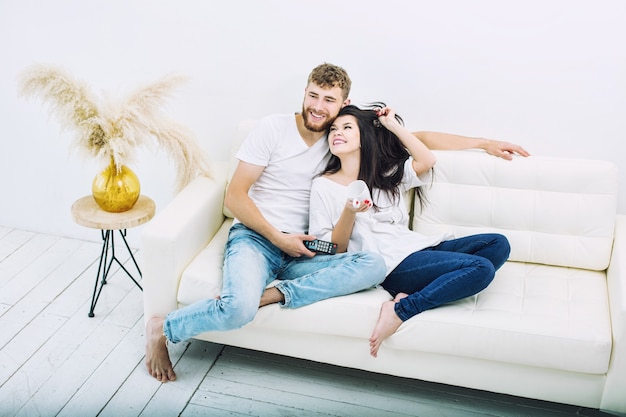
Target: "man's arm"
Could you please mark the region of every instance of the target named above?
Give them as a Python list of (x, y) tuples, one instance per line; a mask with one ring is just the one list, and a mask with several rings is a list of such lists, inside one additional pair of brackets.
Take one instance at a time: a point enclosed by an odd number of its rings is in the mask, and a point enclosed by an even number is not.
[(411, 132), (432, 150), (452, 150), (475, 149), (482, 149), (492, 155), (508, 160), (512, 160), (512, 154), (517, 154), (525, 157), (531, 155), (524, 148), (518, 145), (507, 142), (481, 138), (470, 137), (446, 133), (425, 131)]
[(303, 234), (286, 234), (278, 230), (267, 221), (256, 205), (249, 196), (248, 192), (252, 186), (258, 179), (266, 167), (251, 164), (240, 160), (226, 192), (224, 204), (240, 222), (263, 236), (284, 252), (294, 257), (305, 256), (311, 257), (315, 254), (308, 250), (301, 241), (306, 240), (310, 240), (313, 238)]

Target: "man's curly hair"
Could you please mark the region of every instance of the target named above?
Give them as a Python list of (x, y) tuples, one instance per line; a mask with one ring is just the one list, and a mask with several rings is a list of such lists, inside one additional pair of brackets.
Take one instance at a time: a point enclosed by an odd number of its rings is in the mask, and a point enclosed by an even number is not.
[(323, 88), (328, 88), (339, 87), (342, 91), (342, 95), (344, 100), (348, 99), (351, 87), (351, 80), (345, 70), (341, 67), (327, 63), (323, 63), (313, 69), (308, 78), (308, 83), (313, 83)]

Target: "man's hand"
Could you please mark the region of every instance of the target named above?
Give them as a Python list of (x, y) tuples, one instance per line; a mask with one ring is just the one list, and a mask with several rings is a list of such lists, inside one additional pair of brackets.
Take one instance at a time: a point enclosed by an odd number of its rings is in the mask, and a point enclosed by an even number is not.
[(507, 142), (487, 139), (484, 147), (483, 148), (488, 154), (508, 160), (512, 160), (512, 155), (515, 154), (525, 157), (530, 156), (530, 153), (528, 152), (522, 147), (518, 145)]
[(281, 234), (273, 243), (285, 253), (292, 257), (298, 257), (305, 256), (311, 258), (315, 256), (315, 252), (308, 250), (303, 243), (304, 240), (316, 240), (315, 236), (300, 234), (281, 233)]
[(530, 156), (530, 153), (520, 146), (508, 142), (476, 137), (471, 137), (439, 132), (425, 131), (411, 133), (422, 141), (426, 146), (432, 150), (452, 150), (481, 149), (493, 156), (499, 157), (508, 160), (513, 160), (513, 153), (525, 157)]

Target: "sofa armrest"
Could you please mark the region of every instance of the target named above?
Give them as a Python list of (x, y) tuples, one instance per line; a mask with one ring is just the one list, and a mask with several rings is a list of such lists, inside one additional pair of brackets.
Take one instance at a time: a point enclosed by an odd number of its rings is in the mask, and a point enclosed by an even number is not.
[(218, 166), (213, 169), (213, 178), (201, 177), (197, 178), (186, 187), (159, 213), (142, 230), (142, 252), (143, 256), (142, 269), (142, 280), (144, 304), (144, 321), (156, 316), (163, 316), (178, 307), (177, 294), (182, 273), (189, 263), (209, 243), (224, 221), (223, 207), (227, 172), (226, 167)]
[(626, 386), (626, 215), (618, 215), (616, 220), (615, 235), (611, 259), (607, 272), (607, 280), (613, 340), (613, 344), (610, 363), (602, 401), (601, 408), (626, 413), (626, 398), (623, 393)]

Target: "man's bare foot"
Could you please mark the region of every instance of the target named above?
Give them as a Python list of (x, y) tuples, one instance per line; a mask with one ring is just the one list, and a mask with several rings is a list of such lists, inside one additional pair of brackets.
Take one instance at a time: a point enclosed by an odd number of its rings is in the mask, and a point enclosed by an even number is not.
[(376, 357), (381, 344), (388, 337), (394, 333), (399, 328), (402, 323), (402, 321), (395, 312), (394, 307), (396, 303), (394, 299), (390, 301), (387, 301), (382, 304), (378, 321), (372, 335), (369, 340), (370, 344), (370, 352), (371, 356)]
[(174, 381), (176, 378), (169, 355), (166, 343), (166, 338), (163, 332), (163, 326), (164, 318), (156, 317), (149, 320), (146, 325), (146, 366), (149, 374), (158, 380), (163, 383), (170, 381)]
[(281, 302), (285, 301), (283, 293), (275, 287), (271, 287), (266, 289), (265, 289), (263, 293), (261, 298), (259, 308), (267, 305)]

